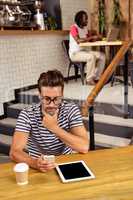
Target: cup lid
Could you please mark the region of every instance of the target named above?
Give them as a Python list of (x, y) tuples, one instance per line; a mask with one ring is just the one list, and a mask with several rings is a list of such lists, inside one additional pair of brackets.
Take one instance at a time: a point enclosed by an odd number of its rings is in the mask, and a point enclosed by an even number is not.
[(15, 165), (14, 170), (16, 172), (23, 172), (28, 170), (29, 168), (29, 166), (25, 163), (19, 163)]

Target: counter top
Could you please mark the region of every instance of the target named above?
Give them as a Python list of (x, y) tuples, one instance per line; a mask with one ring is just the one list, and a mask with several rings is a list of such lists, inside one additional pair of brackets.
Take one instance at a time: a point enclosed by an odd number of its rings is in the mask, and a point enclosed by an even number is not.
[(1, 30), (0, 32), (0, 36), (13, 35), (41, 35), (45, 34), (44, 35), (48, 34), (52, 35), (50, 34), (62, 35), (66, 35), (70, 32), (67, 30), (47, 30), (49, 31), (41, 30)]

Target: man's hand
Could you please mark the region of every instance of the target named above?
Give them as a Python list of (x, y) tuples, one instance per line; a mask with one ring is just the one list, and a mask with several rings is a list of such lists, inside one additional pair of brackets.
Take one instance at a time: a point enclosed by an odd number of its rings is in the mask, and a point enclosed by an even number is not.
[(96, 36), (91, 36), (87, 38), (88, 42), (94, 42), (102, 39), (102, 36), (100, 35), (94, 35)]
[(44, 112), (43, 121), (42, 122), (44, 126), (52, 132), (54, 132), (54, 131), (58, 126), (58, 120), (57, 122), (58, 114), (58, 109), (53, 115), (47, 114), (49, 113)]
[(36, 167), (39, 171), (44, 172), (51, 170), (56, 167), (56, 165), (54, 161), (50, 161), (43, 159), (43, 156), (42, 156), (38, 158), (36, 162)]

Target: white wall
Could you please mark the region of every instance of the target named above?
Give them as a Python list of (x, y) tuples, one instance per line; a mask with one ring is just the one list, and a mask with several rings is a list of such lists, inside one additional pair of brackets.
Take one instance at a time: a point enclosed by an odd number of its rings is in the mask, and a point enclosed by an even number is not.
[[(92, 0), (60, 0), (61, 11), (62, 19), (62, 24), (63, 30), (69, 30), (71, 25), (75, 22), (73, 20), (76, 13), (81, 10), (85, 10), (88, 14), (90, 20), (90, 17), (90, 10), (92, 6), (91, 3)], [(90, 24), (90, 21), (89, 22), (88, 24)]]
[(14, 89), (21, 88), (27, 86), (36, 84), (40, 73), (49, 69), (54, 69), (56, 68), (62, 71), (65, 77), (67, 73), (68, 63), (67, 57), (65, 55), (62, 47), (61, 42), (65, 36), (61, 35), (53, 34), (47, 35), (49, 34), (39, 35), (30, 35), (26, 36), (26, 33), (24, 36), (20, 35), (14, 36), (0, 36), (0, 115), (4, 114), (3, 113), (3, 103), (9, 101), (14, 100)]

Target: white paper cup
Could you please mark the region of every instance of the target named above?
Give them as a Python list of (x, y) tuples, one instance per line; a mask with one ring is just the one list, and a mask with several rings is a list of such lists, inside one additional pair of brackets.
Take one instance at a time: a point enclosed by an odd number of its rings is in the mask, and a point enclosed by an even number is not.
[(29, 166), (25, 163), (20, 163), (16, 164), (13, 170), (14, 170), (16, 177), (16, 181), (18, 185), (23, 185), (28, 184), (28, 174)]

